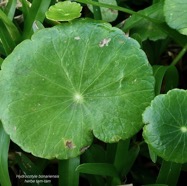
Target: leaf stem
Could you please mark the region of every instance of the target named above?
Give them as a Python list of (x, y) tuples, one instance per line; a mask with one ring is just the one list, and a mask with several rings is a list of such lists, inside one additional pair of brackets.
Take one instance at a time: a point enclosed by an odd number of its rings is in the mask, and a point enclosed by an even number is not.
[(115, 159), (114, 161), (114, 165), (116, 168), (119, 174), (120, 173), (121, 173), (122, 170), (126, 161), (125, 161), (128, 155), (129, 146), (130, 142), (130, 139), (126, 140), (123, 140), (119, 141), (117, 146)]
[[(120, 176), (121, 179), (122, 175), (122, 171), (126, 164), (126, 160), (128, 156), (128, 152), (130, 141), (130, 139), (126, 139), (128, 140), (121, 140), (118, 142), (116, 152), (114, 161), (113, 165), (114, 165), (117, 171), (119, 176)], [(113, 178), (112, 183), (112, 185), (115, 185), (116, 184), (116, 180), (117, 179)], [(120, 184), (119, 182), (118, 184)]]
[(175, 66), (180, 60), (187, 51), (187, 44), (186, 44), (176, 57), (174, 59), (170, 65), (173, 66), (171, 65)]
[(8, 169), (8, 154), (10, 139), (9, 137), (5, 132), (1, 123), (0, 124), (0, 150), (1, 148), (0, 155), (0, 185), (3, 186), (11, 186), (11, 185)]
[[(99, 6), (94, 6), (93, 4), (93, 7), (94, 19), (99, 20), (103, 19), (102, 18), (101, 11)], [(92, 1), (98, 2), (98, 0), (94, 0)]]
[(170, 186), (176, 186), (177, 184), (181, 169), (182, 165), (183, 164), (179, 164), (172, 162), (168, 162), (164, 160), (163, 160), (160, 171), (159, 170), (159, 174), (156, 181), (157, 184), (166, 184)]
[(59, 165), (58, 169), (59, 167), (58, 173), (59, 171), (59, 186), (63, 186), (61, 185), (68, 186), (78, 186), (79, 184), (79, 173), (75, 171), (77, 167), (80, 163), (80, 158), (79, 156), (77, 157), (66, 160), (61, 160), (59, 161)]
[(114, 5), (108, 4), (97, 2), (95, 0), (91, 1), (93, 0), (76, 0), (76, 1), (81, 3), (90, 4), (96, 6), (103, 7), (111, 9), (120, 11), (133, 15), (137, 15), (146, 19), (152, 22), (156, 23), (160, 23), (160, 21), (156, 19), (148, 17), (142, 14), (126, 8)]

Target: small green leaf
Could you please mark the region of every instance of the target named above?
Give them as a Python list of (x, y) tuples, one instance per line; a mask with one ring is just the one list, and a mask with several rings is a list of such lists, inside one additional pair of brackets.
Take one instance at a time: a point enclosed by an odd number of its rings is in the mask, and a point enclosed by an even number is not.
[(165, 0), (164, 9), (164, 13), (166, 20), (166, 21), (170, 27), (175, 29), (179, 31), (182, 34), (187, 35), (187, 1), (185, 0)]
[[(100, 7), (102, 18), (102, 20), (109, 22), (111, 22), (115, 20), (116, 20), (116, 19), (118, 15), (118, 11), (116, 10), (115, 10), (108, 8)], [(112, 5), (117, 6), (117, 4), (116, 0), (109, 0), (111, 1), (105, 0), (98, 0), (98, 2), (103, 3), (107, 3), (108, 5)], [(89, 8), (92, 13), (93, 11), (93, 7), (92, 5), (88, 5), (88, 9)]]
[(154, 100), (151, 102), (151, 106), (147, 108), (143, 114), (143, 120), (146, 125), (144, 126), (143, 131), (143, 135), (145, 140), (152, 149), (160, 156), (165, 160), (174, 162), (178, 163), (182, 163), (187, 162), (187, 148), (186, 144), (187, 136), (187, 96), (187, 91), (178, 89), (174, 89), (170, 91), (165, 95), (160, 95), (156, 96)]
[(148, 62), (145, 54), (140, 48), (138, 43), (134, 40), (124, 35), (124, 32), (117, 28), (113, 28), (110, 24), (88, 19), (81, 19), (53, 27), (37, 31), (30, 40), (26, 40), (17, 46), (15, 50), (4, 60), (0, 74), (0, 116), (5, 129), (13, 141), (22, 147), (25, 151), (30, 152), (39, 157), (65, 159), (82, 154), (91, 145), (94, 136), (99, 139), (105, 142), (116, 142), (122, 139), (128, 139), (139, 131), (143, 126), (142, 117), (142, 113), (154, 96), (154, 79), (151, 66)]
[(49, 9), (46, 13), (46, 17), (51, 20), (56, 21), (70, 21), (81, 16), (81, 13), (80, 13), (82, 9), (81, 5), (78, 3), (69, 1), (65, 1), (63, 2), (59, 2), (49, 8)]

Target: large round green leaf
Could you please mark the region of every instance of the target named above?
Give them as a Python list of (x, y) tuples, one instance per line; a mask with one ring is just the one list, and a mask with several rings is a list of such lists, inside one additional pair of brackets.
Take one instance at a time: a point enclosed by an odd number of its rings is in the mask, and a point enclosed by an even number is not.
[(39, 157), (52, 158), (54, 157), (62, 159), (74, 157), (84, 152), (92, 142), (94, 136), (105, 142), (116, 142), (121, 139), (125, 139), (130, 137), (139, 131), (143, 126), (141, 115), (144, 109), (148, 106), (154, 95), (154, 79), (152, 73), (152, 69), (147, 60), (146, 56), (136, 41), (128, 37), (120, 30), (116, 28), (112, 28), (110, 24), (91, 20), (84, 19), (41, 30), (34, 34), (31, 40), (27, 40), (21, 43), (3, 63), (0, 78), (0, 97), (1, 101), (0, 110), (0, 115), (5, 129), (13, 141), (19, 145), (26, 151), (30, 152)]
[(168, 161), (173, 161), (178, 163), (182, 163), (187, 162), (187, 104), (187, 91), (178, 89), (174, 89), (170, 91), (165, 95), (159, 95), (151, 102), (151, 106), (147, 108), (143, 114), (143, 119), (146, 124), (143, 131), (143, 135), (145, 140), (152, 149), (160, 156), (164, 159)]
[(185, 0), (165, 0), (164, 8), (164, 12), (166, 20), (166, 21), (170, 27), (171, 27), (178, 30), (181, 33), (185, 35), (187, 35), (187, 1)]

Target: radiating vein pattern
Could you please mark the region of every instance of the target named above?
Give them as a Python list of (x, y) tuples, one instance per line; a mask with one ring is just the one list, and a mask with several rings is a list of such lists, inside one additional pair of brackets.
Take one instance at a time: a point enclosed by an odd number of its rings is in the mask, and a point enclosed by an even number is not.
[(187, 135), (187, 95), (187, 91), (178, 89), (172, 89), (168, 93), (164, 95), (160, 95), (156, 96), (154, 100), (151, 102), (151, 106), (147, 108), (143, 114), (143, 119), (145, 124), (146, 124), (143, 130), (143, 135), (145, 140), (154, 151), (160, 156), (167, 161), (171, 161), (179, 163), (183, 163), (187, 161), (187, 149), (186, 145)]
[(108, 142), (116, 142), (122, 139), (126, 139), (137, 133), (143, 127), (142, 118), (142, 112), (147, 107), (154, 96), (154, 80), (151, 67), (148, 62), (145, 54), (140, 48), (139, 44), (134, 40), (128, 37), (119, 29), (113, 27), (109, 24), (94, 20), (86, 19), (80, 19), (72, 22), (40, 30), (34, 34), (32, 38), (21, 43), (3, 63), (0, 75), (0, 97), (1, 101), (0, 110), (0, 115), (5, 129), (13, 141), (26, 151), (43, 158), (54, 158), (65, 159), (77, 156), (84, 152), (92, 143), (94, 136), (103, 141)]

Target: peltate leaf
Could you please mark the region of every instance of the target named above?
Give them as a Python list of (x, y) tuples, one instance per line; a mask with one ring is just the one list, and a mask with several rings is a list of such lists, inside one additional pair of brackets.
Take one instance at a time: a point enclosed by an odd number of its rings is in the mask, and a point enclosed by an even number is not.
[(76, 18), (80, 17), (82, 8), (79, 3), (69, 1), (65, 1), (63, 2), (59, 2), (49, 8), (49, 9), (46, 13), (46, 17), (51, 20), (56, 21), (70, 21)]
[(164, 13), (166, 20), (166, 21), (170, 27), (171, 27), (178, 30), (181, 34), (187, 35), (187, 1), (185, 0), (165, 0), (164, 9)]
[(147, 125), (144, 126), (143, 133), (145, 140), (151, 148), (153, 150), (160, 156), (167, 161), (170, 161), (178, 163), (182, 163), (187, 162), (187, 148), (186, 144), (187, 134), (187, 114), (186, 116), (187, 110), (187, 91), (178, 89), (174, 89), (170, 91), (165, 95), (159, 95), (155, 97), (155, 99), (151, 102), (151, 106), (147, 108), (143, 114), (143, 120)]
[(126, 139), (132, 136), (136, 133), (143, 127), (142, 118), (142, 112), (147, 107), (154, 96), (154, 78), (152, 73), (152, 69), (147, 60), (145, 53), (139, 48), (139, 44), (134, 40), (124, 35), (122, 31), (116, 28), (112, 28), (110, 24), (86, 19), (82, 19), (53, 27), (40, 30), (34, 34), (31, 40), (26, 40), (16, 47), (16, 49), (4, 60), (0, 76), (0, 116), (5, 129), (13, 141), (19, 145), (26, 151), (30, 152), (39, 157), (64, 159), (77, 156), (85, 151), (91, 144), (94, 136), (105, 142), (116, 142), (121, 139)]

